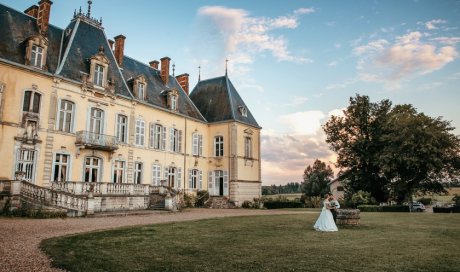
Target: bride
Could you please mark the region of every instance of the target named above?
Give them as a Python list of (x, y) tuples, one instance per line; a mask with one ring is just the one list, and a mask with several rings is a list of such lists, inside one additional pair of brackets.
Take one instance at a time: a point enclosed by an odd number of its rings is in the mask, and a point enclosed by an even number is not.
[(319, 217), (314, 225), (314, 229), (318, 231), (328, 231), (326, 232), (338, 231), (337, 227), (334, 221), (333, 216), (330, 210), (332, 208), (333, 208), (330, 204), (329, 199), (329, 195), (327, 194), (325, 195), (325, 199), (323, 202), (323, 207)]

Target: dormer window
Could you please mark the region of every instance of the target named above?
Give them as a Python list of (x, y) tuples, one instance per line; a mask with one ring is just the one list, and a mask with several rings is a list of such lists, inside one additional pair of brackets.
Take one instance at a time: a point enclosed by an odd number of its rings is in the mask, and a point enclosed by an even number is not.
[(140, 100), (145, 100), (146, 98), (146, 93), (147, 83), (143, 75), (137, 76), (139, 77), (134, 78), (133, 84), (133, 88), (134, 96)]
[(173, 90), (168, 90), (166, 91), (167, 95), (167, 104), (168, 108), (172, 111), (176, 111), (178, 110), (179, 102), (179, 95), (177, 90), (175, 89), (171, 89)]
[(170, 99), (171, 100), (170, 104), (171, 102), (171, 110), (176, 111), (177, 109), (177, 96), (173, 95), (172, 95)]
[(44, 36), (40, 35), (34, 35), (36, 36), (29, 37), (26, 41), (26, 50), (25, 55), (26, 65), (30, 65), (40, 69), (44, 68), (46, 64), (46, 54), (48, 46), (48, 40)]
[(96, 64), (95, 67), (93, 79), (93, 84), (97, 85), (98, 86), (103, 87), (104, 77), (104, 68), (102, 65)]
[(40, 68), (42, 67), (43, 53), (43, 48), (36, 45), (33, 45), (32, 48), (30, 64), (34, 66)]
[(247, 117), (247, 108), (244, 106), (239, 106), (239, 110), (240, 114), (244, 117)]

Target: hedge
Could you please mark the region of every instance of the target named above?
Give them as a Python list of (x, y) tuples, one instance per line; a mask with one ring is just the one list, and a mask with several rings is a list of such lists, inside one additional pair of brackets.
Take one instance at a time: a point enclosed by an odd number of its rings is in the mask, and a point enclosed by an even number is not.
[(409, 212), (409, 206), (403, 205), (405, 206), (400, 205), (396, 206), (386, 206), (368, 205), (359, 205), (357, 208), (362, 212)]
[(265, 202), (264, 203), (264, 207), (268, 209), (272, 209), (291, 208), (302, 208), (304, 203), (292, 201), (267, 201)]
[(460, 213), (460, 206), (456, 206), (452, 207), (433, 207), (433, 212), (436, 213)]
[(374, 205), (358, 205), (357, 208), (362, 212), (381, 212), (382, 210), (382, 206)]

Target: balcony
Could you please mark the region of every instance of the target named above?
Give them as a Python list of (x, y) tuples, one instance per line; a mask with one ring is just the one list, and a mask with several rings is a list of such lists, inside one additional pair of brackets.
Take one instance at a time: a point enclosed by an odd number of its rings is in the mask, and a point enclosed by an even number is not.
[(79, 147), (87, 149), (95, 149), (113, 152), (119, 148), (119, 144), (118, 139), (114, 136), (112, 136), (85, 131), (80, 131), (76, 133), (76, 140), (75, 144)]

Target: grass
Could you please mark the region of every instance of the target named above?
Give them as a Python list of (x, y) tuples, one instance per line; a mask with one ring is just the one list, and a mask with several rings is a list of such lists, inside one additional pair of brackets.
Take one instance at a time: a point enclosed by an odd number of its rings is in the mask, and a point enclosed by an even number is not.
[(52, 259), (55, 266), (72, 271), (459, 271), (460, 214), (435, 214), (379, 213), (361, 213), (361, 226), (340, 228), (339, 232), (329, 233), (316, 232), (311, 228), (319, 214), (282, 215), (227, 218), (134, 227), (55, 238), (43, 241), (41, 247)]

